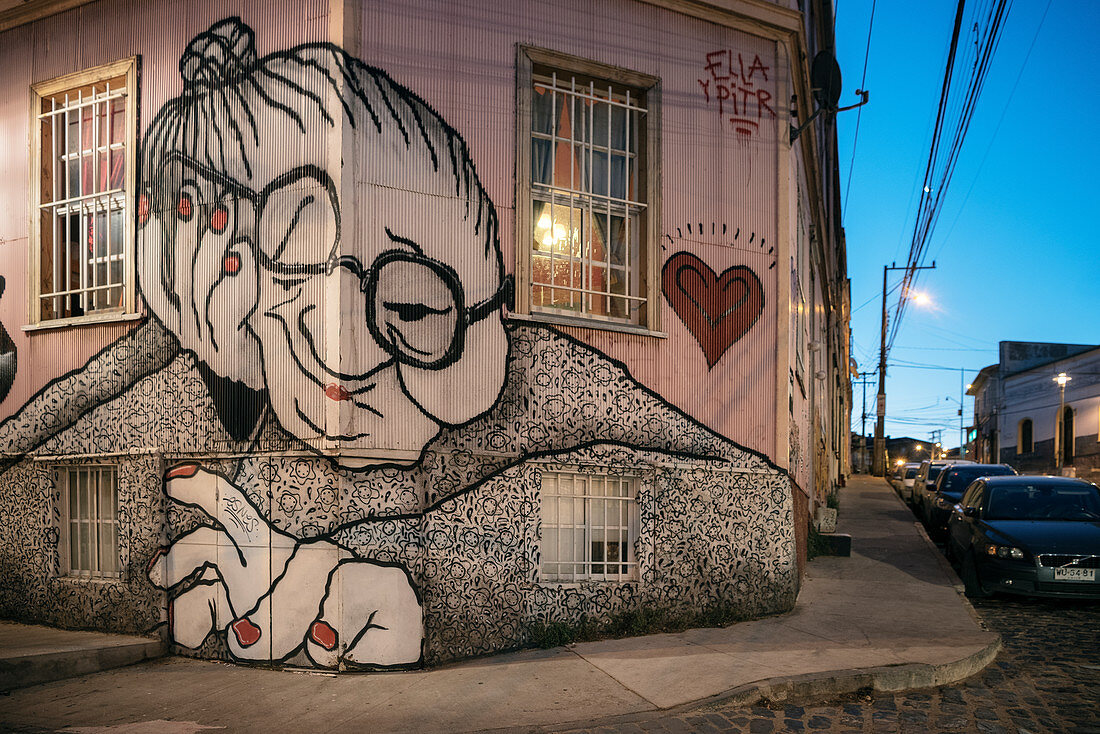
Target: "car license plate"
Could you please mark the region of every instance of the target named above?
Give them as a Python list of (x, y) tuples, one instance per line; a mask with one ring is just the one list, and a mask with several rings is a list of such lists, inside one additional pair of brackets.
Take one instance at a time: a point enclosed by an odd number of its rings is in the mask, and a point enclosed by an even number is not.
[(1096, 580), (1096, 570), (1092, 569), (1072, 567), (1054, 568), (1054, 579), (1057, 581), (1081, 581), (1092, 582)]

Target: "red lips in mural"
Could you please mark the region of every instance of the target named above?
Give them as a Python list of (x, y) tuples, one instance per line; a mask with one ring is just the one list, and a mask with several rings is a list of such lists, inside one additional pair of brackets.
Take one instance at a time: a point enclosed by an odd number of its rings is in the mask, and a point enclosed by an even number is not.
[(732, 266), (718, 275), (698, 257), (688, 252), (679, 252), (667, 260), (662, 272), (662, 291), (673, 309), (701, 346), (710, 369), (714, 366), (730, 346), (744, 335), (754, 324), (763, 310), (764, 296), (762, 284), (754, 272), (746, 266)]

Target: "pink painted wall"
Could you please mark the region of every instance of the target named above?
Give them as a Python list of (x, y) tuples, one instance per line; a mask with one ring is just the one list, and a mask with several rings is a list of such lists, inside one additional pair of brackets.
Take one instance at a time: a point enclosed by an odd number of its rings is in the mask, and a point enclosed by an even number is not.
[(155, 112), (167, 99), (180, 93), (179, 57), (189, 40), (219, 19), (237, 14), (247, 18), (257, 33), (257, 45), (263, 49), (283, 48), (301, 43), (327, 40), (328, 3), (323, 0), (282, 0), (274, 2), (240, 3), (187, 2), (170, 4), (105, 0), (0, 33), (0, 112), (0, 270), (8, 286), (0, 302), (0, 320), (17, 346), (19, 368), (10, 393), (0, 404), (0, 421), (13, 413), (49, 380), (84, 364), (90, 356), (133, 327), (134, 321), (26, 332), (21, 327), (27, 323), (27, 301), (29, 90), (32, 84), (135, 55), (141, 55), (139, 129), (142, 133)]
[[(591, 3), (579, 0), (552, 3), (523, 0), (506, 4), (484, 0), (462, 3), (430, 2), (373, 5), (364, 11), (361, 57), (381, 67), (436, 108), (464, 137), (501, 218), (506, 267), (515, 268), (515, 60), (517, 43), (545, 48), (659, 77), (662, 85), (662, 198), (660, 263), (681, 250), (696, 255), (718, 275), (731, 266), (751, 267), (764, 287), (764, 309), (756, 323), (709, 370), (702, 349), (662, 295), (661, 328), (667, 339), (584, 328), (561, 328), (629, 366), (632, 376), (714, 430), (744, 445), (774, 456), (777, 272), (789, 278), (789, 268), (776, 266), (776, 138), (788, 121), (777, 99), (776, 81), (788, 73), (779, 67), (773, 42), (628, 0)], [(765, 101), (776, 114), (750, 115), (758, 127), (732, 124), (728, 101), (719, 112), (712, 73), (707, 61), (729, 64), (729, 50), (738, 74), (757, 58), (767, 71), (756, 69), (747, 90), (765, 89)], [(751, 137), (734, 132), (737, 126), (751, 128)], [(710, 82), (706, 92), (699, 80)]]
[[(548, 48), (660, 77), (662, 86), (662, 166), (661, 261), (681, 251), (693, 254), (718, 275), (735, 265), (751, 268), (763, 286), (763, 310), (754, 324), (710, 367), (696, 338), (662, 295), (661, 328), (668, 338), (638, 336), (585, 328), (562, 328), (627, 365), (635, 378), (705, 424), (737, 442), (774, 456), (776, 326), (778, 281), (789, 269), (776, 261), (776, 142), (787, 121), (775, 85), (784, 76), (772, 42), (627, 0), (499, 3), (486, 0), (460, 3), (440, 2), (367, 3), (362, 9), (360, 48), (351, 50), (368, 63), (380, 66), (439, 111), (463, 136), (501, 219), (506, 268), (514, 270), (515, 70), (516, 43)], [(0, 81), (5, 89), (26, 89), (35, 82), (135, 54), (142, 55), (140, 129), (165, 100), (181, 91), (177, 60), (188, 40), (222, 17), (238, 14), (255, 29), (259, 55), (300, 43), (328, 39), (327, 2), (147, 4), (105, 0), (0, 35)], [(6, 417), (47, 381), (76, 366), (127, 328), (129, 324), (24, 333), (25, 312), (27, 96), (6, 93), (0, 101), (2, 139), (18, 143), (2, 146), (4, 178), (0, 181), (0, 270), (8, 280), (8, 291), (0, 302), (0, 317), (19, 348), (20, 372), (11, 394), (0, 406), (0, 418)], [(739, 84), (766, 104), (753, 106), (752, 125), (730, 122), (729, 102), (717, 103), (715, 75), (727, 75), (710, 61), (734, 67)]]

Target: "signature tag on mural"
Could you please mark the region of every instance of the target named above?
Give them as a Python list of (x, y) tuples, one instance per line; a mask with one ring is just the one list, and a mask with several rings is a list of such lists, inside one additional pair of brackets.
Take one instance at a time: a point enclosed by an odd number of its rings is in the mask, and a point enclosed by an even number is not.
[(754, 272), (746, 266), (732, 266), (718, 275), (698, 257), (688, 252), (679, 252), (668, 259), (662, 271), (662, 290), (666, 299), (702, 348), (709, 368), (714, 366), (730, 346), (744, 335), (754, 324), (763, 310), (764, 296), (762, 284)]

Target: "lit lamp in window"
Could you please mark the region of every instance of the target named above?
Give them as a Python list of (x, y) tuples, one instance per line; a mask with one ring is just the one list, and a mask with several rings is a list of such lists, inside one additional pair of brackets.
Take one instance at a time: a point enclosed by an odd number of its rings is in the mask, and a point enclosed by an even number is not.
[(584, 289), (592, 274), (585, 275), (584, 211), (576, 208), (558, 205), (544, 205), (541, 213), (536, 212), (536, 218), (533, 229), (533, 244), (532, 283), (534, 287), (532, 301), (534, 305), (573, 310), (581, 309)]
[[(571, 219), (569, 210), (564, 207), (554, 207), (556, 216), (552, 218), (548, 206), (534, 225), (534, 241), (535, 249), (541, 252), (553, 252), (557, 253), (567, 249), (567, 244), (572, 246), (568, 249), (573, 251), (574, 256), (580, 256), (579, 247), (581, 231), (579, 226), (575, 227), (568, 226)], [(582, 212), (573, 209), (572, 220), (580, 225)]]
[(548, 212), (542, 214), (535, 226), (534, 237), (535, 249), (544, 252), (549, 252), (557, 249), (558, 244), (567, 238), (568, 230), (562, 223), (554, 224)]

